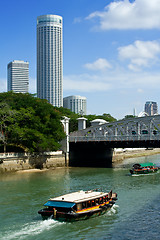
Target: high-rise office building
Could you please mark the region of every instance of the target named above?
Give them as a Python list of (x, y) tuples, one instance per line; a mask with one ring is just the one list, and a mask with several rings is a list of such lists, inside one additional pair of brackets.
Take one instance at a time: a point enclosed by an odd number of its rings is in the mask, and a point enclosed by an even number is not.
[(62, 17), (57, 15), (42, 15), (37, 18), (37, 97), (43, 99), (47, 99), (49, 103), (50, 103), (54, 106), (59, 107), (63, 106), (63, 55), (62, 24)]
[(72, 112), (77, 113), (82, 115), (86, 115), (86, 97), (78, 96), (72, 95), (74, 96), (70, 96), (63, 98), (63, 107), (66, 108), (70, 109)]
[(144, 110), (149, 116), (153, 115), (158, 114), (158, 107), (156, 102), (148, 101), (145, 103), (145, 109)]
[(29, 63), (27, 62), (22, 61), (18, 60), (15, 60), (11, 62), (7, 65), (8, 75), (7, 90), (10, 91), (14, 91), (16, 93), (24, 93), (28, 92), (29, 86)]

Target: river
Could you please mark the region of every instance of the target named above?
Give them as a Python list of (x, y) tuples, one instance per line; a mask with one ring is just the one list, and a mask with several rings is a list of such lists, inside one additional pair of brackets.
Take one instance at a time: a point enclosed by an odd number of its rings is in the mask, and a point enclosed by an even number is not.
[[(72, 239), (76, 240), (93, 239), (119, 239), (127, 240), (134, 239), (138, 239), (152, 240), (160, 239), (160, 172), (153, 174), (133, 177), (129, 174), (129, 170), (134, 163), (141, 162), (152, 162), (160, 165), (160, 155), (153, 156), (127, 159), (120, 164), (116, 164), (114, 168), (74, 168), (50, 170), (41, 172), (25, 172), (1, 174), (0, 177), (0, 240), (22, 239), (31, 240), (55, 240)], [(52, 219), (43, 221), (37, 212), (43, 205), (49, 197), (55, 197), (70, 192), (80, 190), (89, 190), (99, 188), (105, 191), (111, 189), (118, 193), (118, 200), (113, 208), (109, 212), (104, 215), (86, 220), (71, 223), (59, 222)]]

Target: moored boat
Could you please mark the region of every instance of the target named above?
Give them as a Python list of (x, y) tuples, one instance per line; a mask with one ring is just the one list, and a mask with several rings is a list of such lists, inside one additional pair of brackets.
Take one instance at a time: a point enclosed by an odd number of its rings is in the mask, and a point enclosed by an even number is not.
[(103, 192), (92, 190), (88, 191), (84, 191), (82, 190), (80, 191), (71, 193), (54, 198), (51, 198), (43, 205), (47, 207), (46, 208), (39, 210), (38, 213), (41, 214), (42, 218), (45, 219), (50, 217), (51, 218), (58, 220), (71, 222), (74, 221), (87, 219), (94, 216), (98, 216), (103, 214), (107, 212), (115, 203), (117, 199), (117, 193), (113, 193), (112, 190), (109, 192)]
[(155, 173), (157, 172), (159, 168), (153, 163), (140, 163), (142, 164), (136, 163), (138, 164), (134, 164), (132, 168), (131, 170), (130, 168), (130, 173), (133, 174), (144, 174)]

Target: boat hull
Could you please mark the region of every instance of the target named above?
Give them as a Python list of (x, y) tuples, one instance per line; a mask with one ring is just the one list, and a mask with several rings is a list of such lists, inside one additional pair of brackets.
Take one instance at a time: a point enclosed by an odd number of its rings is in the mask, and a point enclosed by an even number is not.
[(131, 175), (132, 174), (137, 174), (135, 175), (142, 174), (146, 174), (155, 173), (159, 170), (157, 169), (153, 169), (145, 170), (141, 170), (137, 169), (139, 170), (130, 170)]
[(105, 204), (107, 205), (100, 206), (95, 209), (86, 211), (78, 212), (67, 213), (63, 212), (59, 212), (57, 211), (55, 215), (54, 211), (45, 211), (45, 209), (40, 210), (38, 213), (41, 214), (41, 215), (44, 220), (50, 218), (61, 221), (70, 222), (78, 221), (81, 220), (85, 220), (94, 217), (99, 216), (104, 214), (111, 209), (114, 204)]

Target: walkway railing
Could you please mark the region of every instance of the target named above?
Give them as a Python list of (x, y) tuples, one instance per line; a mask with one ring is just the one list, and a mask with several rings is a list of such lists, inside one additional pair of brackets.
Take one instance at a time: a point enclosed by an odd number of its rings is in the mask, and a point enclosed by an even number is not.
[(98, 141), (139, 141), (156, 140), (160, 140), (160, 134), (150, 136), (146, 134), (147, 135), (130, 135), (116, 136), (112, 135), (108, 136), (70, 136), (69, 139), (70, 142), (81, 142)]

